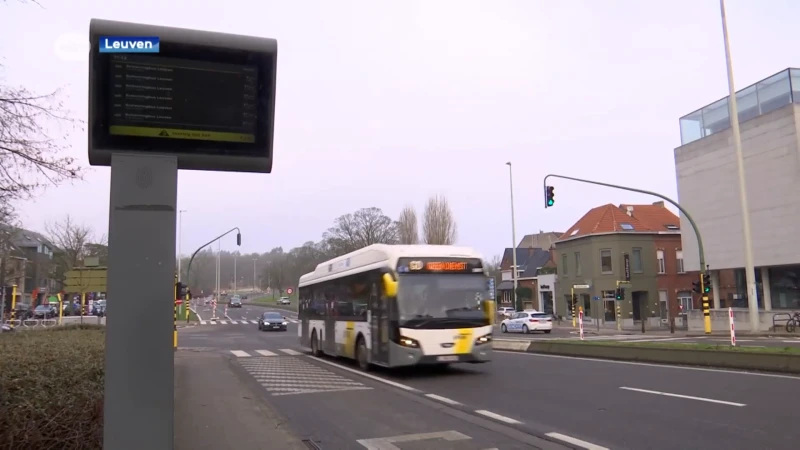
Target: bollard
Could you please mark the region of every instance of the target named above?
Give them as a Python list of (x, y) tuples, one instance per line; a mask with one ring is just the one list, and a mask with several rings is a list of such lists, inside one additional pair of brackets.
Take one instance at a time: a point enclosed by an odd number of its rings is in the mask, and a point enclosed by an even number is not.
[(617, 327), (618, 331), (622, 331), (622, 319), (621, 308), (619, 304), (619, 302), (617, 302), (616, 309)]
[(584, 341), (584, 335), (583, 318), (584, 314), (582, 308), (579, 311), (578, 321), (579, 327), (580, 340)]
[(729, 307), (729, 316), (730, 334), (730, 338), (731, 346), (736, 346), (735, 327), (734, 315), (731, 307)]
[(12, 287), (11, 310), (10, 315), (11, 319), (9, 325), (12, 328), (14, 328), (14, 324), (16, 320), (16, 291), (17, 287), (15, 283)]
[(85, 313), (85, 308), (86, 296), (85, 292), (83, 293), (81, 293), (81, 316), (80, 323), (83, 324), (83, 320)]
[(63, 323), (63, 302), (61, 293), (58, 293), (57, 296), (58, 300), (59, 310), (58, 325), (62, 325)]
[(177, 350), (178, 343), (177, 322), (177, 318), (178, 312), (177, 303), (173, 301), (174, 305), (173, 326), (173, 344), (174, 350)]

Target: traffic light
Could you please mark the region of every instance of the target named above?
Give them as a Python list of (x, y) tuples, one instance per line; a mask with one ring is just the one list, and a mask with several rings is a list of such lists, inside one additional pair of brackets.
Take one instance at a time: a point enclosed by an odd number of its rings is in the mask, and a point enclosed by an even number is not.
[(621, 288), (617, 288), (615, 291), (615, 294), (616, 300), (625, 300), (625, 289)]
[(554, 206), (554, 187), (552, 186), (546, 186), (545, 189), (545, 198), (546, 196), (545, 208)]
[(572, 296), (571, 307), (573, 307), (574, 308), (577, 304), (577, 298), (578, 298), (577, 294), (573, 294)]
[(178, 281), (175, 285), (175, 290), (176, 300), (185, 298), (187, 290), (187, 285), (183, 283), (179, 282)]
[(711, 291), (711, 282), (710, 275), (708, 274), (704, 274), (702, 275), (703, 283), (704, 293), (707, 294)]
[(700, 281), (694, 281), (693, 283), (692, 281), (693, 289), (692, 287), (693, 292), (698, 293), (702, 293), (702, 291), (700, 285)]

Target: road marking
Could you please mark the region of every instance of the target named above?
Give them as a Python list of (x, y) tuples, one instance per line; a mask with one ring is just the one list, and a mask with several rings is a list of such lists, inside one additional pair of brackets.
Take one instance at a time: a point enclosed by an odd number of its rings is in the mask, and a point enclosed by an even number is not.
[(288, 355), (297, 356), (303, 354), (301, 353), (291, 349), (279, 349), (279, 351), (280, 351), (287, 354)]
[(461, 403), (451, 399), (441, 396), (434, 394), (425, 394), (426, 397), (445, 403), (452, 405), (461, 405)]
[(408, 391), (417, 393), (422, 392), (417, 389), (403, 384), (392, 381), (370, 374), (362, 372), (362, 371), (347, 367), (341, 365), (315, 356), (307, 355), (310, 358), (325, 364), (336, 367), (341, 370), (347, 371), (382, 383)]
[(253, 320), (249, 321), (253, 324), (256, 324), (257, 326), (258, 322), (258, 321)]
[(800, 340), (784, 340), (781, 342), (786, 343), (800, 344)]
[(220, 324), (227, 324), (227, 321), (223, 320), (219, 321)]
[(230, 323), (233, 324), (237, 324), (237, 322), (233, 320), (231, 320)]
[(521, 355), (533, 357), (538, 357), (562, 359), (577, 360), (602, 363), (617, 364), (634, 365), (648, 367), (664, 368), (680, 370), (688, 370), (715, 373), (722, 373), (773, 378), (790, 379), (800, 381), (800, 376), (785, 375), (731, 370), (707, 368), (658, 364), (627, 361), (612, 360), (595, 358), (577, 357), (558, 355), (512, 351), (494, 350), (494, 353)]
[(547, 436), (564, 442), (581, 447), (588, 450), (611, 450), (606, 447), (604, 447), (566, 435), (559, 433), (553, 432), (544, 434)]
[(658, 391), (648, 390), (629, 387), (620, 387), (620, 389), (625, 390), (651, 394), (671, 397), (678, 398), (694, 400), (739, 407), (743, 407), (747, 404), (725, 401), (712, 399), (700, 397), (677, 394), (669, 393)]
[(277, 354), (273, 352), (266, 350), (255, 350), (256, 353), (263, 356), (277, 356)]
[(200, 322), (201, 325), (206, 325), (207, 323), (206, 321), (202, 320)]
[(490, 411), (484, 410), (476, 410), (475, 412), (484, 416), (492, 418), (496, 420), (511, 424), (521, 424), (522, 422), (516, 420), (511, 418), (494, 413)]
[(646, 339), (626, 340), (625, 342), (633, 343), (640, 342), (652, 342), (673, 341), (677, 341), (681, 340), (694, 339), (692, 338), (684, 337), (681, 337), (677, 338), (656, 338)]
[(209, 322), (209, 324), (214, 325), (218, 324), (217, 323), (217, 322), (212, 320), (212, 321)]
[(251, 355), (244, 351), (238, 350), (231, 350), (231, 353), (237, 357), (243, 358), (246, 357), (250, 357)]
[(413, 434), (382, 438), (362, 439), (355, 441), (369, 450), (401, 450), (395, 443), (413, 442), (436, 439), (439, 440), (452, 441), (471, 440), (471, 437), (459, 432), (450, 430), (452, 431)]

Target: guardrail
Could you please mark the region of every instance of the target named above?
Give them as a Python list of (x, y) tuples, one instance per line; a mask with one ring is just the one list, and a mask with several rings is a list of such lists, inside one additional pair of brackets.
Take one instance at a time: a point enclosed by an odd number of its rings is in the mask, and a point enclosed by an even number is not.
[(24, 329), (47, 328), (56, 326), (73, 325), (80, 324), (83, 317), (83, 324), (94, 324), (105, 325), (105, 317), (91, 316), (63, 316), (59, 325), (59, 318), (35, 319), (12, 319), (5, 320), (0, 323), (8, 325), (17, 328)]

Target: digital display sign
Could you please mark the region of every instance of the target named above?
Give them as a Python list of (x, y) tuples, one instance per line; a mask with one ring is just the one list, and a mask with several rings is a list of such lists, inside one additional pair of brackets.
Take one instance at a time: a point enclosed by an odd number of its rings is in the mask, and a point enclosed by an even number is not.
[(455, 258), (400, 258), (398, 265), (398, 272), (403, 273), (483, 273), (481, 259), (469, 258), (471, 259)]
[(258, 113), (257, 102), (258, 68), (254, 66), (228, 64), (136, 54), (115, 54), (110, 59), (109, 94), (109, 134), (116, 135), (147, 137), (161, 139), (182, 139), (225, 142), (256, 143)]
[[(113, 154), (134, 153), (177, 157), (177, 169), (270, 173), (272, 168), (277, 66), (277, 41), (273, 39), (214, 32), (93, 19), (90, 24), (89, 93), (89, 163), (94, 166), (110, 166)], [(158, 52), (101, 52), (110, 35), (128, 47), (145, 47), (157, 38)]]

